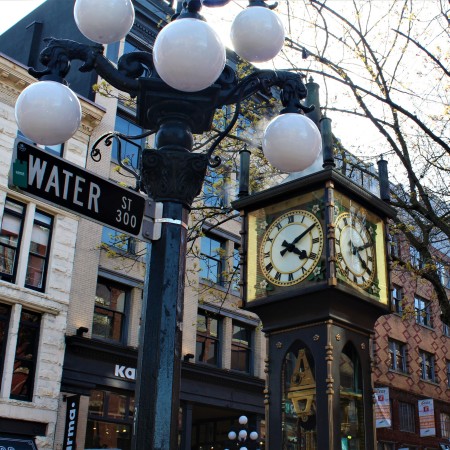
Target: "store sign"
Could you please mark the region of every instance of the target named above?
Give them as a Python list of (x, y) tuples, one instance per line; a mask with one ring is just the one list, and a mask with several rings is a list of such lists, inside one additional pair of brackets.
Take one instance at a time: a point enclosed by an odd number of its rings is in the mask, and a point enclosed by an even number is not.
[(99, 176), (80, 167), (28, 143), (17, 140), (14, 150), (13, 161), (9, 185), (31, 196), (52, 204), (96, 222), (134, 236), (139, 236), (145, 210), (146, 200), (144, 196)]
[(79, 411), (80, 395), (74, 395), (66, 398), (67, 404), (66, 417), (64, 439), (63, 446), (63, 450), (76, 450), (76, 436), (78, 420)]
[(0, 450), (37, 450), (37, 447), (32, 439), (20, 439), (12, 438), (0, 437)]
[(390, 406), (389, 392), (389, 388), (374, 388), (375, 404), (375, 410), (376, 428), (392, 427), (391, 411)]
[(427, 399), (423, 400), (419, 400), (418, 403), (419, 414), (420, 434), (421, 437), (430, 436), (434, 436), (436, 435), (433, 399)]
[(124, 366), (125, 365), (120, 365), (116, 364), (115, 366), (115, 370), (114, 375), (117, 377), (130, 380), (135, 380), (136, 378), (136, 368)]

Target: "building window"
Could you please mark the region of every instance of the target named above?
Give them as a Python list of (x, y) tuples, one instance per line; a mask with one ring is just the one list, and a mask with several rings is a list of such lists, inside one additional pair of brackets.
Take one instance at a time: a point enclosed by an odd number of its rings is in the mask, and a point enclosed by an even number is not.
[(239, 248), (240, 248), (239, 244), (235, 243), (233, 245), (233, 270), (231, 278), (231, 288), (234, 290), (239, 291), (240, 287), (239, 285), (240, 279), (240, 257)]
[[(139, 168), (141, 148), (145, 146), (145, 137), (140, 140), (135, 141), (121, 140), (120, 153), (121, 161), (126, 165), (136, 170)], [(130, 120), (122, 116), (116, 115), (115, 130), (127, 136), (135, 136), (143, 134), (143, 129), (138, 126)], [(119, 143), (114, 139), (112, 151), (112, 159), (119, 162)]]
[(112, 282), (106, 279), (99, 279), (97, 283), (92, 331), (93, 337), (122, 342), (124, 337), (126, 307), (127, 299), (129, 295), (129, 290), (123, 286)]
[(434, 356), (427, 352), (423, 351), (419, 351), (420, 362), (421, 368), (421, 379), (434, 382), (435, 380), (435, 371)]
[(97, 390), (92, 390), (90, 396), (86, 432), (85, 449), (97, 449), (104, 448), (130, 450), (131, 446), (132, 425), (135, 407), (134, 396), (128, 394), (122, 394), (114, 392)]
[[(0, 279), (14, 283), (16, 279), (18, 267), (21, 244), (21, 238), (24, 233), (25, 223), (25, 217), (26, 205), (7, 198), (5, 204), (0, 233)], [(44, 291), (48, 265), (52, 226), (53, 226), (53, 217), (41, 211), (36, 210), (34, 215), (28, 223), (31, 228), (31, 237), (27, 259), (27, 265), (25, 279), (25, 287), (40, 291)]]
[(436, 265), (439, 278), (443, 286), (448, 289), (450, 288), (450, 282), (449, 269), (442, 263), (437, 261)]
[(450, 439), (450, 414), (446, 413), (441, 413), (440, 415), (441, 433), (441, 437), (444, 438)]
[(399, 418), (399, 427), (400, 431), (412, 432), (413, 434), (415, 431), (415, 408), (413, 404), (402, 402), (398, 402)]
[(0, 279), (14, 283), (17, 270), (18, 258), (25, 214), (25, 205), (16, 202), (7, 198), (5, 204), (0, 233)]
[(423, 299), (419, 297), (415, 297), (415, 315), (417, 323), (428, 327), (432, 327), (431, 306), (431, 302)]
[(400, 342), (389, 339), (389, 347), (390, 369), (392, 370), (404, 373), (408, 372), (407, 370), (406, 345)]
[(3, 380), (3, 365), (5, 356), (6, 346), (8, 334), (10, 315), (10, 308), (8, 305), (0, 304), (0, 376)]
[(231, 369), (249, 373), (251, 368), (251, 349), (252, 343), (253, 327), (233, 321), (233, 328), (231, 352)]
[(401, 315), (403, 310), (403, 309), (402, 305), (404, 292), (402, 287), (401, 287), (394, 285), (392, 293), (393, 308), (394, 312)]
[(225, 249), (225, 242), (208, 236), (204, 236), (201, 238), (200, 251), (201, 252), (200, 259), (200, 277), (218, 285), (223, 285), (223, 277)]
[(400, 244), (400, 235), (398, 234), (392, 234), (391, 237), (391, 244), (390, 242), (391, 248), (391, 257), (395, 259), (400, 259), (401, 257)]
[(105, 244), (109, 248), (113, 248), (122, 252), (133, 254), (135, 253), (135, 239), (128, 235), (108, 227), (104, 226), (102, 232), (102, 244)]
[(423, 267), (423, 261), (420, 253), (415, 247), (411, 246), (410, 247), (410, 262), (412, 266), (413, 267), (417, 269), (422, 269)]
[(32, 401), (38, 347), (41, 315), (27, 310), (22, 310), (19, 326), (14, 364), (14, 368), (11, 386), (10, 398), (26, 401)]
[(443, 334), (448, 337), (450, 337), (450, 325), (445, 323), (443, 323)]
[(199, 362), (215, 366), (219, 366), (220, 342), (220, 322), (216, 315), (199, 309), (197, 317), (196, 351), (196, 361)]
[(46, 274), (48, 266), (49, 252), (51, 237), (51, 232), (54, 218), (40, 211), (36, 210), (33, 224), (26, 275), (25, 286), (32, 289), (43, 291), (45, 287)]
[(450, 388), (450, 360), (447, 360), (446, 363), (447, 379), (447, 387)]
[(204, 205), (207, 206), (217, 208), (222, 208), (226, 207), (229, 203), (227, 193), (227, 178), (224, 172), (224, 169), (218, 169), (210, 168), (205, 178), (203, 189), (204, 201)]

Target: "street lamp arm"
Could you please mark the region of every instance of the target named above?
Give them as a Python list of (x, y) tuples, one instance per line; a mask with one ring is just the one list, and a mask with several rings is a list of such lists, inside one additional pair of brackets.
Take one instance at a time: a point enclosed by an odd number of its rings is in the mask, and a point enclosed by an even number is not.
[(221, 76), (217, 82), (222, 85), (222, 91), (218, 98), (216, 107), (231, 104), (237, 104), (246, 99), (259, 92), (268, 96), (273, 96), (271, 88), (275, 86), (281, 89), (280, 99), (285, 109), (283, 112), (297, 112), (300, 110), (305, 113), (310, 112), (314, 109), (314, 106), (307, 107), (301, 104), (301, 100), (305, 99), (307, 95), (307, 90), (302, 80), (304, 75), (288, 71), (259, 70), (239, 80), (233, 80), (229, 74), (230, 68), (226, 67), (223, 74), (228, 74), (226, 78)]
[(66, 84), (64, 78), (68, 73), (70, 69), (70, 62), (74, 60), (79, 60), (85, 63), (78, 69), (82, 72), (88, 72), (93, 70), (113, 86), (122, 91), (129, 93), (132, 97), (136, 96), (139, 90), (139, 83), (137, 78), (143, 74), (146, 66), (151, 70), (153, 69), (151, 54), (147, 52), (135, 52), (123, 56), (119, 61), (117, 69), (103, 54), (104, 47), (99, 44), (90, 45), (82, 44), (72, 40), (66, 39), (47, 38), (43, 40), (48, 44), (40, 53), (40, 62), (48, 68), (41, 71), (30, 68), (29, 73), (37, 79), (62, 82)]

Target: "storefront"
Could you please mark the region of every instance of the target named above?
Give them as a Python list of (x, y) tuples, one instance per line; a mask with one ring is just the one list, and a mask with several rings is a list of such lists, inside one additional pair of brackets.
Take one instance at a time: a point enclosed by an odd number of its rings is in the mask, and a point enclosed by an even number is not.
[[(135, 406), (134, 398), (137, 358), (137, 351), (104, 342), (77, 336), (69, 336), (66, 340), (66, 353), (63, 371), (62, 388), (65, 398), (64, 411), (60, 411), (60, 416), (65, 418), (63, 438), (61, 431), (57, 442), (64, 440), (63, 450), (70, 450), (71, 434), (75, 434), (78, 447), (88, 450), (94, 450), (104, 448), (126, 450), (131, 449), (131, 430)], [(227, 433), (235, 420), (242, 414), (248, 415), (251, 425), (260, 428), (264, 412), (263, 396), (264, 384), (263, 380), (243, 374), (223, 370), (189, 362), (182, 362), (182, 369), (180, 421), (182, 449), (201, 449), (212, 443), (219, 443), (214, 448), (219, 449), (224, 447)], [(70, 399), (78, 399), (78, 408), (70, 406), (75, 402)]]

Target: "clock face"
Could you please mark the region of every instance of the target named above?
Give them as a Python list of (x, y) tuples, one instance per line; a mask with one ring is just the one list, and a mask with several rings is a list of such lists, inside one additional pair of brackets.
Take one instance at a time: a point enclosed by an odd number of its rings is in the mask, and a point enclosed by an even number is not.
[(302, 281), (313, 271), (321, 257), (323, 246), (323, 234), (321, 224), (314, 214), (304, 210), (292, 210), (280, 216), (274, 220), (265, 233), (261, 242), (259, 259), (262, 272), (265, 278), (271, 283), (278, 286), (290, 286)]
[(364, 222), (353, 214), (348, 212), (344, 212), (337, 217), (335, 223), (335, 236), (337, 263), (342, 273), (349, 282), (363, 289), (367, 288), (373, 283), (376, 271), (375, 258), (375, 249), (374, 242), (370, 233)]

